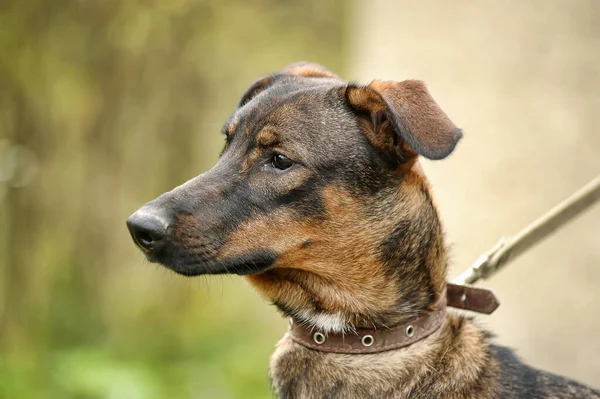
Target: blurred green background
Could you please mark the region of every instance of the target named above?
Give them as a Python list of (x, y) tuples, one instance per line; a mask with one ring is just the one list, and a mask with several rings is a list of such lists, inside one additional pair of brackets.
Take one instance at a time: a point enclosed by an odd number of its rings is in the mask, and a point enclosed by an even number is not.
[(342, 0), (278, 1), (142, 0), (2, 0), (0, 7), (0, 398), (263, 398), (271, 396), (267, 377), (268, 357), (287, 324), (239, 278), (221, 277), (186, 279), (145, 261), (134, 247), (125, 226), (126, 217), (145, 202), (209, 168), (215, 162), (222, 143), (220, 128), (246, 87), (262, 75), (299, 60), (313, 60), (341, 72), (345, 4)]
[[(212, 166), (222, 146), (220, 128), (243, 92), (257, 77), (301, 60), (319, 62), (341, 76), (361, 82), (377, 79), (424, 79), (435, 99), (466, 134), (454, 155), (440, 163), (423, 162), (433, 186), (452, 251), (451, 277), (457, 274), (504, 235), (514, 233), (600, 173), (600, 1), (510, 0), (499, 2), (466, 2), (394, 0), (0, 0), (0, 399), (55, 399), (270, 398), (267, 365), (273, 346), (286, 330), (286, 322), (239, 277), (184, 278), (145, 261), (130, 239), (124, 220), (139, 206)], [(600, 387), (600, 266), (600, 205), (481, 285), (493, 287), (503, 303), (495, 314), (477, 319), (498, 335), (497, 342), (513, 347), (531, 364)]]

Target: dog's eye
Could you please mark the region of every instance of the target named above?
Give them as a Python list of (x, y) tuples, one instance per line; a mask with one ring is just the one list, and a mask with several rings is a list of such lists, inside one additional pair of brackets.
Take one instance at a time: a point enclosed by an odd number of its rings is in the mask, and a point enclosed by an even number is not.
[(291, 159), (281, 154), (275, 154), (272, 159), (272, 165), (276, 168), (281, 170), (285, 170), (291, 167), (294, 163)]

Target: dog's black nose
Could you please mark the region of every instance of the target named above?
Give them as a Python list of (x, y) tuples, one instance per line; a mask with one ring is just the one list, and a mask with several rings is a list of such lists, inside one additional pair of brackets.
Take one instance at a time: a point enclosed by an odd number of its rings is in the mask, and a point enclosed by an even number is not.
[(168, 227), (168, 221), (160, 213), (160, 212), (143, 207), (128, 218), (127, 223), (128, 228), (135, 243), (145, 253), (155, 252), (162, 248), (164, 245)]

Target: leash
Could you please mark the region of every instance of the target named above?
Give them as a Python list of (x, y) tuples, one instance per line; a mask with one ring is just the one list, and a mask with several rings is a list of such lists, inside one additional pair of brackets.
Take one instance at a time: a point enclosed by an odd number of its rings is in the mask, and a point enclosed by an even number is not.
[(545, 214), (512, 237), (504, 237), (493, 247), (478, 258), (471, 267), (457, 277), (452, 283), (459, 284), (473, 284), (481, 278), (488, 279), (504, 267), (511, 261), (583, 212), (600, 199), (600, 175), (596, 178)]

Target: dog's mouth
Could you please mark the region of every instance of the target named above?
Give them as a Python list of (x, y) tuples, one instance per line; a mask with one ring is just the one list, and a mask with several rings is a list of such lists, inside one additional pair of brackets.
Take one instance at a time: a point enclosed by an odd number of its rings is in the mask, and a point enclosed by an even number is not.
[(225, 274), (248, 275), (260, 273), (265, 271), (273, 265), (277, 259), (277, 253), (267, 249), (256, 250), (241, 255), (223, 258), (218, 258), (214, 252), (202, 251), (196, 251), (173, 246), (164, 248), (161, 252), (144, 252), (146, 259), (153, 263), (158, 263), (175, 272), (181, 275), (188, 276), (194, 276), (212, 274)]

